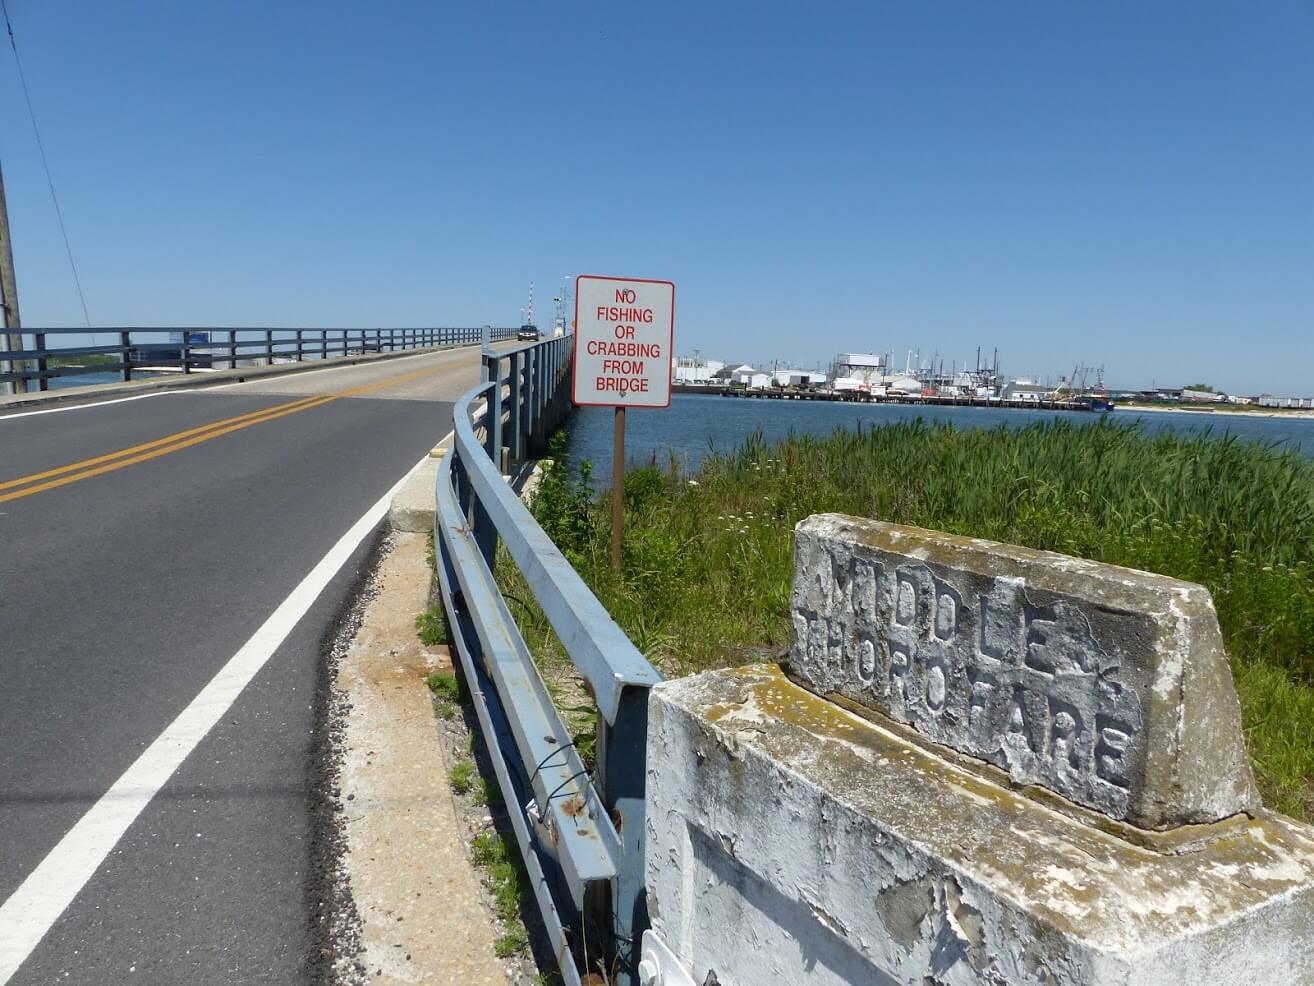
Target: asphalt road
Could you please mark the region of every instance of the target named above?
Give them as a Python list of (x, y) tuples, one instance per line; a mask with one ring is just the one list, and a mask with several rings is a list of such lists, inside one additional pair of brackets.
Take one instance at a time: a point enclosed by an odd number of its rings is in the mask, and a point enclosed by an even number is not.
[[(478, 379), (477, 349), (464, 349), (47, 414), (0, 418), (0, 905), (4, 904), (71, 830), (188, 705), (350, 527), (450, 429), (450, 402)], [(366, 537), (227, 711), (142, 811), (11, 978), (12, 983), (293, 983), (310, 981), (318, 945), (311, 803), (316, 771), (316, 700), (324, 642), (353, 589), (373, 538)]]

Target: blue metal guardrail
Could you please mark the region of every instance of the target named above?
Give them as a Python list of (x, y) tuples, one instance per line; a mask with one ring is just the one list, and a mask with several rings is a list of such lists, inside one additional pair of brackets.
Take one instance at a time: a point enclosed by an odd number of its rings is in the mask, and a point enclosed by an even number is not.
[[(502, 475), (502, 448), (513, 462), (525, 456), (527, 444), (545, 432), (544, 421), (567, 397), (572, 336), (567, 335), (484, 357), (484, 383), (464, 395), (455, 405), (453, 447), (440, 464), (436, 485), (435, 541), (441, 589), (460, 662), (548, 934), (566, 986), (579, 986), (582, 974), (604, 971), (609, 984), (636, 984), (641, 935), (648, 925), (643, 874), (645, 754), (648, 688), (661, 680), (540, 527)], [(564, 647), (593, 694), (598, 710), (595, 767), (590, 777), (558, 713), (495, 580), (494, 563), (499, 538), (522, 573)], [(482, 441), (476, 433), (476, 412), (484, 404)]]
[[(186, 373), (220, 364), (235, 367), (239, 361), (286, 359), (297, 362), (365, 352), (387, 352), (480, 342), (482, 329), (478, 327), (349, 329), (345, 328), (190, 328), (50, 328), (15, 330), (31, 348), (10, 351), (0, 350), (0, 382), (35, 382), (40, 391), (48, 390), (49, 379), (88, 373), (116, 372), (122, 381), (132, 380), (133, 372), (147, 367), (173, 369)], [(48, 337), (113, 335), (114, 344), (51, 347)], [(51, 358), (72, 358), (89, 356), (113, 356), (116, 362), (49, 366)], [(516, 328), (491, 328), (492, 340), (514, 338)]]

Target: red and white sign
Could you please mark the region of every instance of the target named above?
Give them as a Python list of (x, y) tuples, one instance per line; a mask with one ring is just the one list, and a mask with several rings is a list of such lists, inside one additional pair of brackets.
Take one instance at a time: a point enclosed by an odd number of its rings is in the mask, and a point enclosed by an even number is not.
[(575, 333), (572, 401), (577, 405), (664, 408), (670, 405), (673, 354), (674, 283), (669, 281), (583, 275), (577, 278), (575, 297)]

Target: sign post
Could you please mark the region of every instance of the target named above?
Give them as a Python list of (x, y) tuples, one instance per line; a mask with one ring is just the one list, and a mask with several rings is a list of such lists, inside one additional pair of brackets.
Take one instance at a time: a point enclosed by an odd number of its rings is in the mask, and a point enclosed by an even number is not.
[(665, 408), (670, 406), (673, 350), (674, 284), (669, 281), (633, 278), (580, 275), (576, 283), (572, 402), (578, 406), (609, 406), (615, 408), (611, 553), (613, 569), (621, 569), (621, 537), (623, 514), (624, 450), (625, 409), (629, 408)]
[(621, 539), (623, 520), (624, 448), (625, 430), (625, 407), (617, 406), (614, 412), (614, 443), (612, 489), (612, 499), (611, 562), (614, 571), (619, 572), (621, 568)]

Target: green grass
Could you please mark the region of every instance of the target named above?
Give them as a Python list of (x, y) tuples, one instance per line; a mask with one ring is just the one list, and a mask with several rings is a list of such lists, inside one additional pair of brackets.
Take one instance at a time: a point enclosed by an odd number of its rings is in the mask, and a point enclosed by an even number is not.
[(443, 720), (453, 720), (459, 712), (459, 705), (467, 700), (468, 696), (462, 680), (452, 672), (440, 671), (426, 676), (426, 683), (434, 694), (435, 713)]
[(459, 795), (464, 795), (472, 789), (474, 783), (475, 771), (473, 763), (468, 760), (460, 760), (453, 764), (449, 773), (449, 782), (454, 792)]
[(476, 786), (474, 799), (476, 804), (496, 808), (501, 807), (504, 802), (500, 787), (496, 779), (491, 780), (481, 776)]
[[(1203, 583), (1212, 592), (1236, 679), (1250, 752), (1268, 806), (1306, 820), (1314, 819), (1314, 463), (1295, 452), (1216, 435), (1149, 434), (1134, 426), (1051, 421), (1021, 429), (965, 430), (917, 421), (816, 437), (796, 436), (772, 445), (755, 435), (738, 449), (711, 457), (691, 476), (672, 462), (633, 470), (625, 479), (624, 576), (616, 577), (609, 567), (610, 505), (556, 465), (550, 467), (533, 509), (540, 522), (639, 648), (669, 676), (782, 656), (789, 646), (794, 524), (812, 513), (835, 511), (1046, 549)], [(564, 652), (536, 607), (519, 607), (515, 613), (562, 706), (589, 704), (567, 673)], [(517, 598), (532, 598), (507, 558), (498, 578)]]
[(464, 703), (468, 697), (463, 680), (451, 671), (438, 671), (427, 676), (426, 681), (429, 688), (439, 697), (453, 703)]
[(522, 924), (516, 923), (508, 931), (497, 938), (494, 943), (494, 952), (500, 958), (506, 958), (520, 953), (526, 950), (529, 944), (527, 931)]
[(441, 603), (437, 603), (416, 617), (415, 622), (416, 629), (422, 643), (428, 646), (436, 646), (450, 642), (445, 609)]
[[(511, 840), (505, 840), (492, 830), (475, 837), (471, 845), (472, 860), (486, 871), (485, 880), (494, 899), (494, 910), (507, 928), (494, 942), (494, 951), (498, 958), (507, 958), (525, 952), (529, 946), (528, 934), (520, 918), (523, 896), (529, 892), (527, 878), (517, 845)], [(463, 758), (453, 763), (449, 771), (449, 785), (458, 796), (474, 792), (473, 800), (478, 805), (496, 809), (504, 804), (498, 782), (479, 775), (473, 760)], [(438, 671), (427, 676), (426, 683), (433, 693), (437, 714), (444, 719), (456, 718), (460, 705), (469, 701), (469, 692), (462, 677), (450, 671)], [(466, 748), (472, 756), (476, 745), (475, 732), (467, 731)], [(417, 629), (422, 619), (433, 614), (433, 610), (417, 619)]]
[(507, 931), (495, 943), (496, 955), (506, 957), (528, 948), (528, 937), (520, 918), (522, 905), (529, 891), (527, 876), (517, 846), (512, 839), (503, 837), (491, 830), (480, 834), (471, 843), (472, 860), (485, 870), (485, 880), (494, 899), (494, 912), (507, 926)]

